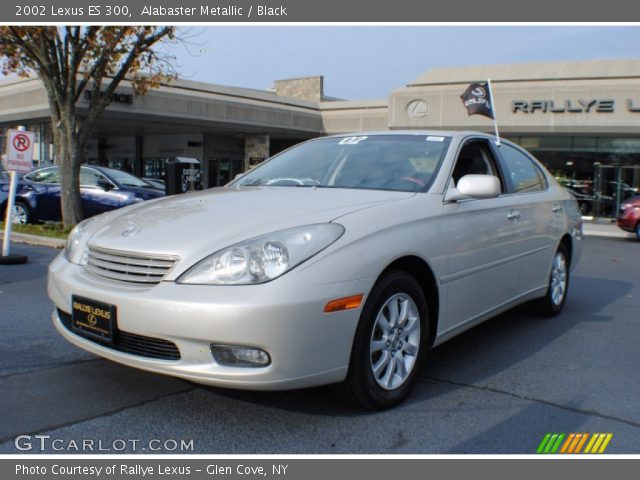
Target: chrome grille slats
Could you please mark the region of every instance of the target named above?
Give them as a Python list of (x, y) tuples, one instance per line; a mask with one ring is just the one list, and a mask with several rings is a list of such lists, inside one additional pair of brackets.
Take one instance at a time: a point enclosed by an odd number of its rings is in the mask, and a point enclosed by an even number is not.
[(172, 267), (178, 257), (165, 258), (161, 258), (158, 256), (151, 256), (140, 254), (135, 254), (128, 252), (124, 252), (108, 251), (94, 247), (89, 247), (89, 254), (96, 258), (109, 262), (118, 263), (122, 263), (134, 265), (140, 265), (160, 267)]
[(124, 282), (150, 285), (159, 283), (174, 266), (178, 261), (180, 257), (169, 255), (140, 253), (134, 252), (111, 250), (89, 245), (86, 268), (91, 272), (102, 277)]

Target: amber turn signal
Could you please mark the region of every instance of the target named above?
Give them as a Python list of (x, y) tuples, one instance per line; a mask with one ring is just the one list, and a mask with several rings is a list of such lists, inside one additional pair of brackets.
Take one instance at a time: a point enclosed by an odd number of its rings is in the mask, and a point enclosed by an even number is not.
[(329, 313), (338, 311), (351, 309), (358, 308), (361, 304), (363, 298), (363, 294), (360, 294), (351, 296), (333, 300), (327, 303), (324, 308), (324, 313)]

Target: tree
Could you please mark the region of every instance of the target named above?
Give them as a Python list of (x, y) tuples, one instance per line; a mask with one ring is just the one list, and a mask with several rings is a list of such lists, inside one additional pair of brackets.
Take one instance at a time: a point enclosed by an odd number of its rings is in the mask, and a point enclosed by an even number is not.
[[(175, 27), (141, 26), (1, 26), (0, 31), (0, 64), (3, 74), (17, 74), (21, 76), (31, 76), (35, 74), (40, 78), (47, 92), (56, 158), (61, 174), (61, 203), (63, 223), (66, 227), (78, 223), (83, 217), (79, 186), (79, 175), (84, 149), (97, 120), (112, 101), (115, 91), (122, 82), (128, 83), (137, 95), (142, 95), (150, 89), (159, 86), (161, 81), (175, 76), (171, 58), (157, 48), (163, 42), (175, 40)], [(77, 106), (80, 99), (86, 97), (89, 101), (81, 117), (77, 112)]]

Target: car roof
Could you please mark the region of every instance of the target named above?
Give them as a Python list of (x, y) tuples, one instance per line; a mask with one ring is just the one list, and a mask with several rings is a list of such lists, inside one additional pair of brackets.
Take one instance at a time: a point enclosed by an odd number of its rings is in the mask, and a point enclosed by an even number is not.
[(319, 138), (336, 138), (356, 136), (378, 136), (383, 135), (388, 136), (411, 135), (426, 135), (452, 137), (483, 136), (481, 137), (494, 138), (496, 136), (483, 132), (468, 130), (459, 131), (445, 130), (394, 130), (392, 131), (375, 131), (353, 132), (337, 134)]
[[(80, 168), (89, 168), (94, 169), (102, 173), (109, 174), (112, 172), (123, 172), (120, 170), (96, 165), (88, 164), (82, 164)], [(48, 165), (44, 166), (34, 169), (31, 173), (36, 171), (43, 170), (49, 168), (59, 168), (59, 165), (56, 164), (52, 165)], [(124, 172), (127, 173), (129, 172)]]

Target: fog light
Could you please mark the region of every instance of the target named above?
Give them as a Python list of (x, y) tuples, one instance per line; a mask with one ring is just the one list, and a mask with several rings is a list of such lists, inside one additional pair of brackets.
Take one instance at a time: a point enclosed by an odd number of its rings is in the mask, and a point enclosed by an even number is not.
[(219, 364), (227, 366), (263, 367), (268, 366), (271, 362), (270, 358), (267, 352), (259, 349), (239, 346), (222, 345), (210, 344), (211, 351), (214, 358)]

